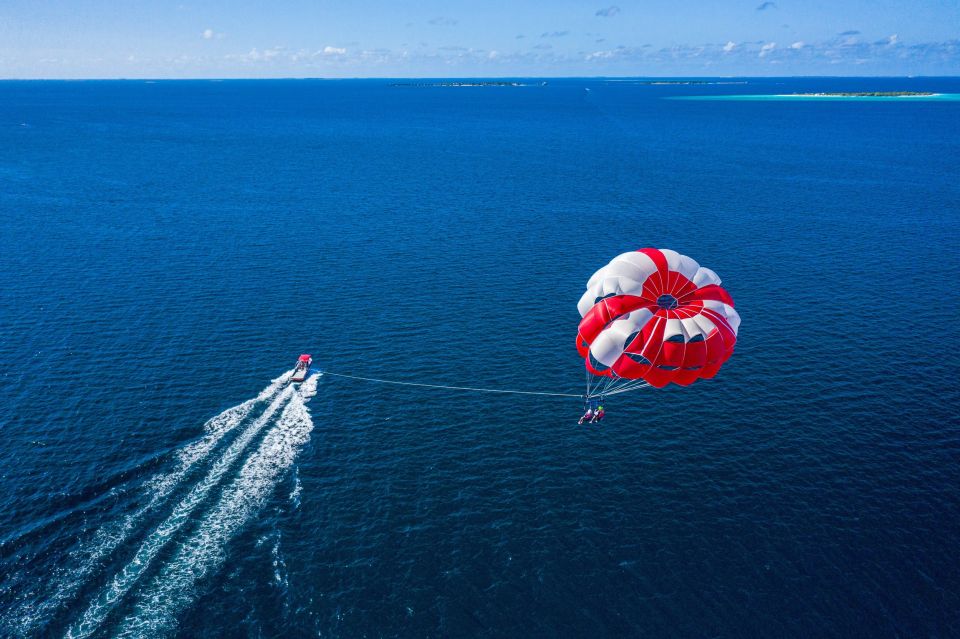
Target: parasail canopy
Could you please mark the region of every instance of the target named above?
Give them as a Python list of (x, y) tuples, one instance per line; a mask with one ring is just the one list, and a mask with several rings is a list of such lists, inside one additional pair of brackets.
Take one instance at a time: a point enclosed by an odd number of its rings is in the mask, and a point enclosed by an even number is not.
[(668, 249), (645, 248), (619, 255), (592, 276), (578, 305), (581, 318), (576, 345), (588, 372), (588, 394), (612, 393), (641, 385), (660, 387), (673, 383), (686, 386), (701, 378), (712, 378), (733, 352), (740, 322), (733, 300), (715, 273), (688, 257)]

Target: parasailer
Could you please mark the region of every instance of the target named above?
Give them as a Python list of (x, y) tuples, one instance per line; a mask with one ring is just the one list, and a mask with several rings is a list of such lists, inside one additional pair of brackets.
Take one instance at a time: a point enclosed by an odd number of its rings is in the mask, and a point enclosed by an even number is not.
[(588, 407), (585, 412), (581, 417), (578, 424), (582, 424), (585, 422), (592, 422), (594, 414), (592, 407)]
[(592, 276), (577, 306), (581, 316), (577, 339), (578, 352), (584, 357), (587, 374), (587, 398), (618, 393), (644, 386), (663, 387), (671, 383), (686, 386), (701, 378), (712, 378), (733, 353), (740, 321), (733, 300), (713, 271), (672, 250), (645, 248), (619, 255)]
[(601, 404), (595, 412), (591, 423), (596, 423), (602, 421), (605, 415), (605, 408)]

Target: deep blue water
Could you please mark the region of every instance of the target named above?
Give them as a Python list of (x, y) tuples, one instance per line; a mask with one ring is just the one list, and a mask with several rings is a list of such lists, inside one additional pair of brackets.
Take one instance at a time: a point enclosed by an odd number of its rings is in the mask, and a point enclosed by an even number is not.
[[(913, 79), (752, 79), (745, 85), (660, 86), (592, 80), (551, 80), (546, 86), (466, 88), (395, 87), (388, 81), (2, 82), (0, 93), (0, 636), (76, 636), (343, 637), (960, 637), (960, 393), (957, 386), (960, 295), (960, 102), (775, 102), (666, 100), (669, 96), (820, 91), (925, 90), (960, 94), (960, 79)], [(272, 389), (205, 429), (204, 422), (260, 393), (304, 351), (329, 371), (429, 383), (580, 393), (583, 373), (575, 348), (577, 302), (589, 275), (618, 253), (645, 246), (676, 249), (718, 272), (743, 319), (736, 353), (713, 381), (617, 396), (600, 428), (576, 427), (577, 399), (470, 394), (321, 378), (310, 402)]]

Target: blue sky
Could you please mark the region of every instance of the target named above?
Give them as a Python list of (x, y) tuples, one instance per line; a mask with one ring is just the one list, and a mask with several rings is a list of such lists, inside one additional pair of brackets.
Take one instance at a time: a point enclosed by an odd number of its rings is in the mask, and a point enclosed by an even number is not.
[(640, 1), (623, 0), (536, 2), (524, 0), (489, 0), (485, 2), (387, 2), (375, 0), (266, 2), (214, 0), (163, 2), (144, 0), (0, 1), (0, 78), (391, 77), (517, 76), (824, 75), (960, 75), (960, 0), (891, 1), (887, 0), (704, 0)]

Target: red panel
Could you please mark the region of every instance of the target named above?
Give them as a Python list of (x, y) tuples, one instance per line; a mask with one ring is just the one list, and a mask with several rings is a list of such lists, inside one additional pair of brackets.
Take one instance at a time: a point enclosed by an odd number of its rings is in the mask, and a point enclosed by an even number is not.
[(661, 364), (666, 365), (680, 367), (683, 365), (687, 345), (683, 342), (663, 342), (662, 347)]
[(644, 375), (644, 379), (651, 385), (658, 388), (664, 387), (672, 381), (674, 371), (668, 371), (656, 368), (657, 367), (653, 367)]
[(735, 306), (733, 300), (727, 291), (718, 285), (711, 284), (700, 288), (692, 293), (692, 298), (700, 300), (713, 300), (723, 302), (731, 306)]
[(717, 326), (725, 345), (725, 350), (732, 350), (736, 342), (736, 335), (724, 316), (717, 312), (706, 308), (703, 311), (703, 315), (713, 321)]
[(667, 321), (659, 317), (654, 317), (642, 328), (643, 346), (639, 352), (645, 357), (656, 365), (661, 350), (663, 335)]
[(656, 290), (666, 289), (668, 268), (666, 258), (660, 250), (651, 248), (644, 248), (637, 251), (649, 256), (657, 268), (658, 274), (649, 276), (648, 281), (653, 279)]
[(673, 383), (683, 386), (688, 386), (690, 385), (700, 378), (700, 374), (701, 370), (685, 370), (681, 369), (676, 371), (673, 379)]
[(585, 353), (579, 345), (580, 342), (585, 341), (589, 344), (603, 331), (610, 322), (622, 315), (649, 305), (647, 301), (640, 297), (623, 295), (604, 299), (593, 306), (580, 321), (578, 332), (578, 352), (585, 356)]
[(649, 301), (653, 305), (655, 305), (661, 289), (660, 285), (659, 276), (655, 273), (648, 277), (643, 284), (643, 297)]
[(696, 342), (687, 342), (682, 366), (685, 368), (696, 367), (702, 367), (706, 362), (707, 350), (705, 341), (700, 341)]
[(641, 364), (635, 361), (626, 355), (621, 355), (615, 363), (612, 369), (618, 376), (629, 379), (637, 379), (644, 378), (651, 366), (647, 364)]
[(695, 300), (689, 303), (685, 303), (675, 311), (677, 319), (688, 319), (700, 314), (702, 307), (702, 302)]
[(582, 357), (586, 357), (589, 351), (589, 343), (578, 332), (577, 341), (577, 348), (578, 354)]
[(677, 272), (675, 278), (672, 278), (671, 288), (669, 292), (675, 296), (682, 304), (683, 298), (687, 297), (690, 293), (696, 290), (696, 286), (692, 282), (679, 272)]

